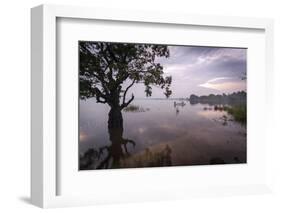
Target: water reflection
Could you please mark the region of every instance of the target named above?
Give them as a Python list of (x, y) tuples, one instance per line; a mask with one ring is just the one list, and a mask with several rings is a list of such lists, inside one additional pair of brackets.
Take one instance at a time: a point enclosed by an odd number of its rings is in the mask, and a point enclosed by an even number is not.
[(80, 156), (80, 168), (81, 170), (88, 169), (99, 169), (116, 168), (120, 168), (120, 165), (121, 159), (124, 159), (130, 156), (130, 154), (127, 147), (130, 143), (134, 148), (136, 144), (133, 140), (123, 138), (123, 129), (122, 127), (120, 128), (108, 128), (109, 139), (110, 139), (111, 144), (109, 145), (104, 146), (100, 147), (98, 151), (91, 148), (90, 149), (86, 151), (84, 155)]
[(169, 145), (166, 145), (163, 149), (159, 150), (153, 150), (147, 147), (144, 152), (132, 156), (128, 150), (128, 146), (135, 148), (136, 144), (134, 141), (123, 137), (123, 128), (108, 128), (109, 137), (111, 144), (106, 146), (103, 146), (96, 150), (93, 148), (88, 149), (85, 153), (80, 155), (80, 170), (99, 169), (129, 168), (144, 167), (168, 166), (172, 165), (171, 155), (172, 151)]
[(127, 145), (130, 144), (135, 147), (135, 142), (132, 140), (123, 138), (123, 129), (121, 128), (113, 128), (115, 129), (110, 129), (108, 130), (111, 143), (111, 145), (109, 146), (105, 146), (100, 149), (102, 154), (106, 149), (106, 155), (104, 159), (102, 161), (97, 167), (97, 169), (110, 168), (119, 168), (121, 159), (123, 159), (127, 158), (130, 154), (128, 151)]
[(172, 150), (168, 144), (163, 149), (159, 151), (151, 150), (150, 148), (146, 148), (144, 152), (137, 155), (132, 156), (128, 150), (128, 146), (135, 148), (136, 144), (135, 141), (123, 137), (123, 127), (117, 128), (108, 128), (109, 139), (111, 143), (110, 145), (103, 146), (96, 150), (93, 148), (88, 149), (85, 153), (80, 155), (80, 170), (97, 169), (103, 169), (126, 168), (146, 167), (165, 166), (171, 166), (172, 164), (171, 156)]
[(80, 105), (80, 141), (79, 145), (80, 155), (80, 170), (98, 169), (167, 166), (194, 165), (242, 163), (246, 163), (246, 126), (234, 120), (233, 116), (225, 110), (219, 105), (197, 104), (193, 105), (186, 101), (185, 102), (169, 100), (136, 100), (133, 107), (126, 111), (122, 112), (124, 122), (120, 128), (109, 128), (107, 119), (109, 109), (90, 100)]

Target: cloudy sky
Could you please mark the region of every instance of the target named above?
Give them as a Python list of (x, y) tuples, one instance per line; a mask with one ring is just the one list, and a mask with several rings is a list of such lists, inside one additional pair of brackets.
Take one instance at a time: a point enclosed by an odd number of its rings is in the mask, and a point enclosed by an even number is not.
[[(173, 94), (171, 97), (175, 98), (180, 97), (188, 97), (192, 94), (201, 95), (229, 93), (242, 90), (246, 90), (246, 80), (242, 80), (246, 73), (247, 65), (247, 49), (231, 48), (203, 47), (195, 46), (169, 46), (170, 53), (170, 57), (157, 59), (163, 66), (165, 75), (172, 75), (172, 87)], [(135, 85), (130, 92), (133, 92), (137, 98), (141, 98), (145, 97), (144, 92), (144, 87), (141, 85)], [(163, 93), (164, 92), (157, 88), (153, 88), (152, 97), (164, 97)]]

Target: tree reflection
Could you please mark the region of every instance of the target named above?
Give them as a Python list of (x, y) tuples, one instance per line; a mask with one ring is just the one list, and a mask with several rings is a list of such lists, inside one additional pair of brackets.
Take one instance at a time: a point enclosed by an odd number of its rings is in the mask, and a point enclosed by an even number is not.
[(123, 128), (108, 128), (108, 132), (110, 141), (110, 145), (104, 146), (97, 149), (92, 148), (88, 149), (85, 153), (80, 155), (79, 166), (80, 170), (103, 169), (126, 168), (147, 167), (168, 166), (172, 166), (172, 161), (171, 156), (172, 150), (168, 144), (160, 150), (156, 148), (156, 151), (149, 147), (145, 148), (145, 150), (136, 154), (132, 155), (129, 150), (133, 147), (133, 148), (137, 145), (132, 139), (123, 138)]
[(130, 154), (128, 150), (128, 145), (130, 144), (134, 147), (135, 147), (135, 143), (134, 141), (129, 139), (123, 138), (123, 128), (108, 128), (109, 137), (111, 144), (106, 146), (100, 147), (97, 151), (93, 148), (88, 149), (84, 154), (80, 155), (80, 170), (95, 169), (118, 168), (120, 167), (120, 162), (121, 160), (130, 156)]
[(168, 144), (166, 147), (160, 151), (152, 151), (152, 148), (148, 147), (144, 151), (131, 156), (129, 146), (135, 148), (136, 144), (133, 140), (123, 137), (123, 118), (121, 110), (114, 111), (112, 108), (109, 113), (108, 122), (108, 130), (110, 145), (103, 146), (98, 149), (90, 148), (83, 154), (79, 155), (79, 166), (80, 170), (99, 169), (127, 168), (143, 167), (162, 166), (168, 166), (172, 165), (171, 156), (172, 151)]
[(109, 136), (110, 142), (111, 140), (111, 145), (102, 147), (100, 149), (100, 153), (103, 154), (106, 150), (106, 156), (97, 167), (97, 169), (115, 168), (119, 168), (120, 166), (120, 162), (121, 160), (130, 156), (127, 145), (131, 144), (134, 148), (136, 144), (133, 140), (123, 138), (123, 128), (112, 128), (114, 129), (109, 128), (108, 130)]

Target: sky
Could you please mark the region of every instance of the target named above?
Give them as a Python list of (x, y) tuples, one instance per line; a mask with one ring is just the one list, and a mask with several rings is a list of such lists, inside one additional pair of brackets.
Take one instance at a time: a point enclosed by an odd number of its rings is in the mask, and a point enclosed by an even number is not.
[[(246, 80), (243, 80), (246, 74), (247, 68), (247, 49), (237, 48), (202, 47), (198, 46), (169, 46), (170, 56), (169, 58), (157, 58), (156, 60), (163, 66), (164, 75), (168, 76), (172, 75), (172, 83), (171, 88), (173, 93), (171, 97), (174, 98), (188, 97), (192, 94), (200, 95), (219, 94), (226, 93), (226, 94), (242, 90), (246, 91)], [(131, 92), (135, 95), (136, 98), (143, 98), (145, 97), (143, 85), (138, 84), (131, 88)], [(152, 94), (152, 98), (164, 98), (163, 92), (160, 88), (153, 87)]]

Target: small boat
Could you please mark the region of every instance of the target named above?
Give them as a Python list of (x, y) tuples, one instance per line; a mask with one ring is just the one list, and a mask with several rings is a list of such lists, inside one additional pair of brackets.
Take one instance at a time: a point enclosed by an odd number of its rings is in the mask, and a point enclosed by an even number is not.
[(174, 107), (179, 106), (183, 107), (184, 106), (187, 104), (183, 101), (181, 102), (176, 103), (178, 102), (174, 102)]

